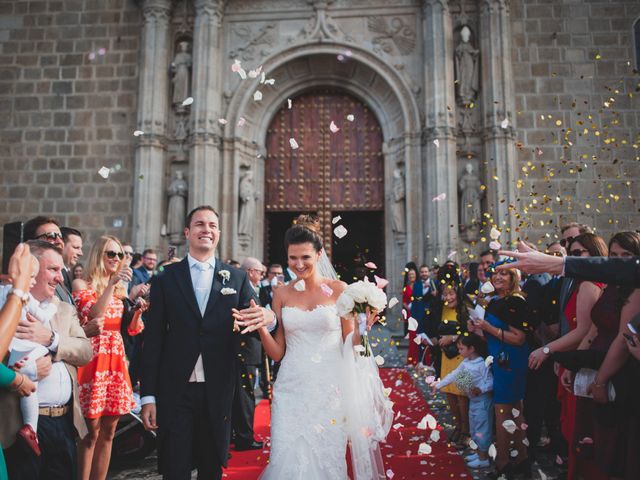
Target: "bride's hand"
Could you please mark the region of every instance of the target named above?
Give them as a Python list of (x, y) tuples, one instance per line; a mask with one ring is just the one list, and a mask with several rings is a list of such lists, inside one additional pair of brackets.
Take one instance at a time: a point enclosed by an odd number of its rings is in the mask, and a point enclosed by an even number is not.
[(232, 309), (232, 315), (234, 319), (234, 331), (236, 331), (236, 326), (245, 328), (239, 333), (243, 334), (257, 330), (264, 327), (271, 327), (276, 321), (274, 312), (265, 308), (258, 306), (253, 299), (250, 302), (250, 307), (242, 310)]

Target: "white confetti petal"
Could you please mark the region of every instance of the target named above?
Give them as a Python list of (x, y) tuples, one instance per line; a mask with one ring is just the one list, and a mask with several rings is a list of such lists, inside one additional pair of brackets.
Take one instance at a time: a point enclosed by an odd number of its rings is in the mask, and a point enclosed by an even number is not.
[(418, 326), (418, 321), (412, 317), (411, 316), (408, 320), (408, 331), (412, 331), (414, 332), (417, 330)]
[(98, 173), (102, 178), (106, 179), (108, 178), (110, 173), (110, 169), (108, 167), (102, 166), (98, 172)]
[(375, 263), (371, 262), (368, 262), (363, 265), (366, 267), (366, 268), (374, 270), (377, 269), (377, 265)]
[(330, 126), (330, 128), (329, 126), (331, 132), (334, 133), (338, 132), (340, 129), (335, 123), (334, 121), (331, 121)]
[(346, 228), (342, 225), (338, 225), (334, 230), (334, 235), (338, 238), (340, 239), (346, 236), (348, 232)]
[(243, 127), (246, 123), (246, 119), (244, 117), (240, 117), (240, 118), (237, 123), (237, 125), (239, 128)]
[(238, 71), (238, 73), (241, 78), (241, 79), (245, 80), (247, 77), (246, 71), (244, 69), (240, 68)]
[(435, 139), (434, 138), (433, 143), (436, 147), (437, 148), (439, 148), (439, 139)]
[(513, 458), (517, 457), (518, 456), (518, 452), (517, 450), (513, 450), (510, 452), (510, 456)]
[(435, 429), (437, 426), (437, 422), (435, 418), (431, 414), (427, 414), (426, 417), (427, 425), (429, 428), (430, 429)]
[(512, 434), (516, 431), (517, 427), (517, 426), (513, 420), (509, 419), (502, 422), (503, 429), (504, 428), (508, 433)]
[(273, 86), (275, 83), (275, 79), (271, 78), (266, 80), (265, 80), (264, 84), (267, 85), (269, 85)]
[(434, 442), (438, 442), (440, 439), (440, 431), (436, 429), (434, 431), (433, 429), (430, 435), (430, 439)]
[(438, 202), (446, 200), (446, 193), (443, 192), (438, 195), (434, 197), (433, 197), (432, 201), (437, 202)]
[(426, 430), (427, 428), (427, 421), (426, 416), (421, 419), (421, 421), (417, 424), (416, 428), (422, 430)]
[(485, 358), (485, 365), (488, 367), (492, 364), (494, 360), (493, 356), (489, 355)]
[(256, 78), (260, 75), (262, 70), (262, 66), (259, 66), (258, 68), (254, 70), (250, 70), (248, 73), (248, 77), (251, 78)]
[(383, 394), (387, 397), (389, 397), (392, 391), (392, 388), (388, 387), (384, 387), (386, 388), (383, 388)]
[(98, 54), (102, 56), (106, 54), (106, 48), (101, 48), (98, 50)]
[(219, 118), (218, 121), (220, 124), (225, 125), (229, 122), (227, 120), (223, 118)]
[(404, 427), (404, 425), (400, 423), (397, 423), (393, 425), (393, 429), (396, 430), (397, 430)]
[(386, 472), (386, 474), (388, 479), (392, 479), (394, 477), (394, 473), (393, 470), (389, 469)]
[(235, 59), (233, 65), (232, 63), (231, 69), (232, 71), (237, 73), (241, 68), (241, 61), (237, 59)]
[(472, 439), (469, 442), (469, 448), (473, 450), (476, 450), (478, 447), (477, 443)]
[(355, 116), (352, 114), (348, 114), (346, 117), (346, 118), (349, 122), (353, 122), (355, 120)]
[(501, 128), (505, 129), (508, 128), (509, 122), (507, 118), (505, 118), (501, 123)]
[(420, 443), (418, 450), (418, 455), (426, 455), (431, 454), (432, 450), (432, 448), (429, 444), (425, 443)]
[(413, 340), (414, 343), (418, 345), (421, 345), (422, 343), (422, 338), (420, 336), (416, 336)]
[(501, 248), (501, 243), (496, 241), (491, 241), (489, 244), (489, 248), (493, 250), (500, 250)]
[(298, 143), (297, 142), (294, 138), (290, 138), (289, 141), (290, 145), (292, 149), (298, 149), (299, 147)]
[(522, 441), (523, 444), (528, 447), (530, 444), (529, 440), (525, 437)]
[(265, 72), (262, 72), (261, 77), (259, 82), (260, 84), (264, 84), (265, 80), (266, 80), (266, 76)]
[(538, 469), (539, 474), (540, 476), (540, 480), (547, 480), (548, 477), (547, 476), (541, 469)]
[(496, 240), (500, 237), (501, 233), (501, 231), (494, 227), (492, 227), (490, 231), (490, 237), (492, 240)]
[(325, 284), (321, 284), (320, 287), (322, 292), (325, 296), (330, 297), (333, 295), (333, 290), (332, 288)]
[(294, 285), (294, 289), (297, 291), (301, 292), (305, 291), (305, 283), (303, 279), (299, 279)]
[(292, 101), (291, 99), (287, 99), (288, 107), (288, 109), (291, 109), (292, 107)]
[(516, 418), (520, 415), (520, 411), (518, 409), (514, 408), (512, 408), (512, 414), (514, 418)]
[(144, 135), (144, 131), (140, 130), (135, 130), (133, 133), (134, 136), (137, 137), (139, 136)]
[(378, 366), (382, 366), (383, 365), (385, 361), (383, 357), (379, 355), (378, 355), (373, 358)]
[(261, 101), (263, 97), (263, 95), (261, 91), (257, 90), (254, 94), (253, 97), (254, 101)]
[(449, 253), (447, 256), (448, 260), (451, 260), (457, 253), (458, 252), (454, 250), (450, 252)]
[(188, 97), (182, 102), (182, 106), (188, 106), (192, 104), (193, 104), (194, 100), (193, 97)]
[(341, 220), (341, 216), (338, 215), (338, 216), (333, 217), (332, 220), (332, 224), (334, 224), (334, 225)]
[(488, 450), (488, 454), (494, 461), (497, 455), (497, 448), (496, 450), (495, 444), (491, 444)]
[(97, 57), (96, 56), (95, 52), (90, 52), (88, 55), (89, 60), (93, 60)]
[(388, 308), (392, 308), (399, 303), (398, 299), (396, 297), (392, 297), (389, 301)]
[(494, 292), (495, 290), (491, 282), (489, 280), (482, 285), (480, 289), (482, 293), (487, 294)]

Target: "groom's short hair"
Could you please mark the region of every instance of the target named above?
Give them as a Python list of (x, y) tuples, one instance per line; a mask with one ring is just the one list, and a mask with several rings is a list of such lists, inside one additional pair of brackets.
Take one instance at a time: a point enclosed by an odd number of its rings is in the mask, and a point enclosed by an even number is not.
[(197, 207), (196, 207), (188, 213), (185, 223), (185, 228), (190, 228), (191, 221), (194, 214), (199, 211), (206, 210), (210, 211), (214, 213), (219, 220), (220, 216), (218, 212), (212, 207), (208, 205), (202, 205)]

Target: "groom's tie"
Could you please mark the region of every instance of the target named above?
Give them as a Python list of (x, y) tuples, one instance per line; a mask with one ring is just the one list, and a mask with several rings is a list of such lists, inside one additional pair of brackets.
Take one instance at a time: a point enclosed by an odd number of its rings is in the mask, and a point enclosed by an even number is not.
[(208, 263), (203, 263), (199, 262), (194, 265), (199, 272), (199, 276), (196, 283), (195, 292), (196, 297), (201, 314), (204, 315), (211, 288), (211, 278), (210, 271), (212, 266)]

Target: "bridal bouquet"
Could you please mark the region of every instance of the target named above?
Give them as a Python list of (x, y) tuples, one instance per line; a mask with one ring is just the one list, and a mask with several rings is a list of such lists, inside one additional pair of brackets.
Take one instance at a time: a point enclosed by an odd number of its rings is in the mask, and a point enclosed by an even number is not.
[(344, 317), (353, 314), (357, 315), (359, 331), (361, 338), (361, 345), (357, 349), (361, 356), (371, 356), (371, 349), (368, 337), (366, 321), (366, 311), (367, 307), (373, 310), (380, 312), (387, 306), (387, 297), (383, 290), (379, 289), (375, 284), (365, 280), (348, 285), (337, 301), (336, 305), (339, 316)]

